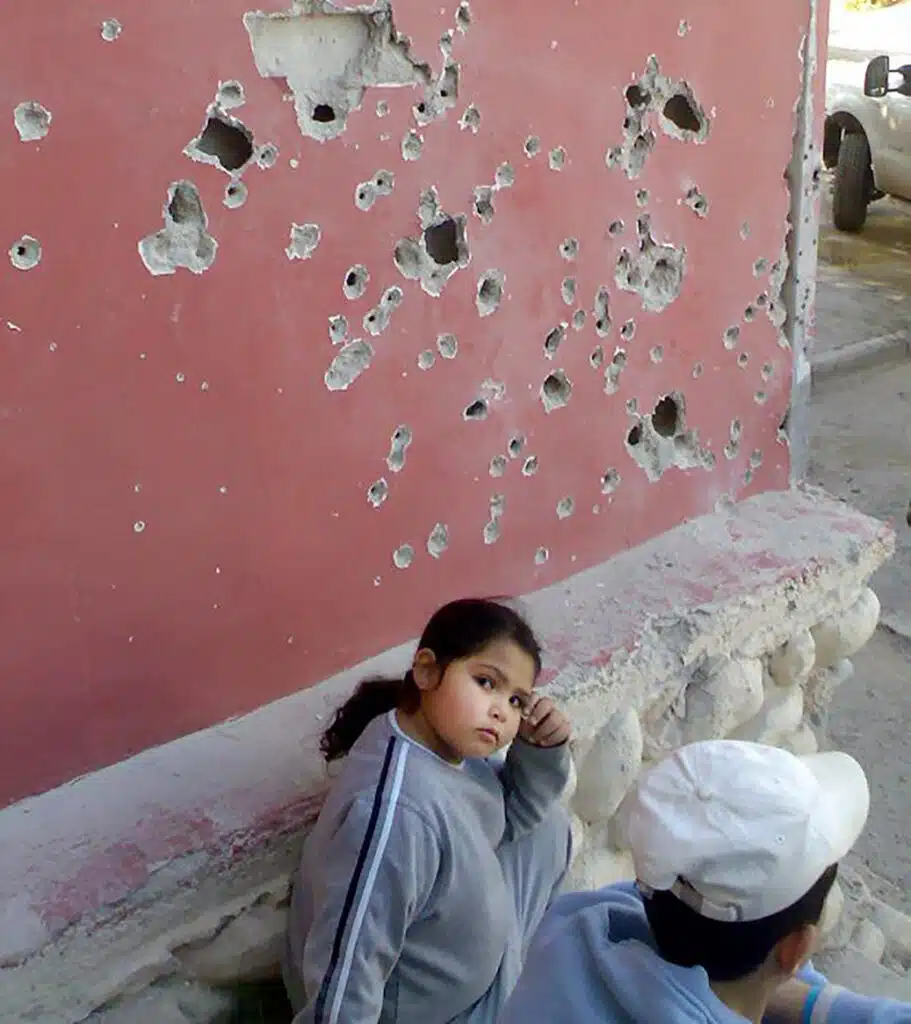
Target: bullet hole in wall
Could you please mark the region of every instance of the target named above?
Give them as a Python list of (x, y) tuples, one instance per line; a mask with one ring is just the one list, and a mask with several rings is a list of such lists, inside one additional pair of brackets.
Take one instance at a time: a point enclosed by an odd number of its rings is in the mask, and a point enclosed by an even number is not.
[(474, 213), (485, 223), (491, 223), (495, 213), (495, 208), (493, 199), (494, 195), (494, 188), (490, 186), (479, 186), (474, 188)]
[(354, 300), (361, 297), (365, 293), (370, 277), (369, 273), (366, 267), (362, 265), (354, 265), (346, 273), (343, 285), (343, 292), (346, 298), (350, 300)]
[(535, 563), (538, 565), (543, 565), (549, 560), (549, 550), (543, 546), (538, 548), (535, 554)]
[(518, 458), (522, 451), (526, 442), (526, 438), (522, 435), (516, 435), (509, 440), (507, 447), (507, 451), (510, 458), (514, 459)]
[(246, 185), (240, 181), (232, 181), (225, 189), (223, 201), (223, 205), (230, 209), (240, 208), (246, 201), (248, 197), (248, 190)]
[(724, 348), (730, 351), (734, 349), (738, 343), (740, 335), (740, 327), (735, 325), (730, 327), (724, 332), (723, 340)]
[(575, 508), (575, 504), (574, 499), (570, 496), (562, 498), (557, 504), (556, 509), (557, 518), (561, 520), (569, 518), (573, 515)]
[(539, 468), (539, 461), (537, 457), (533, 455), (529, 455), (524, 461), (521, 471), (522, 475), (528, 477), (535, 475)]
[(524, 152), (527, 158), (531, 159), (540, 153), (541, 149), (541, 139), (537, 136), (531, 136), (526, 139), (523, 148)]
[(370, 505), (375, 508), (379, 508), (387, 499), (389, 491), (388, 484), (385, 478), (381, 478), (371, 484), (367, 491), (367, 499)]
[(572, 390), (572, 383), (563, 370), (555, 370), (545, 378), (540, 391), (540, 398), (546, 414), (566, 406), (571, 398)]
[(318, 103), (313, 106), (311, 114), (312, 121), (322, 124), (329, 124), (334, 122), (337, 116), (335, 110), (330, 104), (324, 103)]
[(407, 451), (413, 440), (412, 430), (406, 425), (399, 425), (392, 434), (389, 451), (386, 461), (390, 471), (396, 473), (401, 472), (405, 465)]
[(602, 476), (601, 485), (601, 492), (604, 494), (611, 494), (615, 492), (621, 483), (621, 477), (617, 469), (611, 468)]
[(651, 101), (651, 95), (639, 85), (634, 83), (627, 87), (625, 94), (626, 101), (631, 108), (636, 109), (647, 106)]
[(568, 326), (565, 322), (561, 324), (549, 331), (545, 339), (544, 346), (544, 351), (547, 358), (553, 359), (566, 337)]
[(493, 269), (488, 271), (479, 279), (476, 297), (476, 306), (481, 317), (485, 317), (494, 313), (499, 307), (502, 300), (505, 281), (505, 276), (501, 270)]
[(573, 237), (569, 237), (562, 242), (560, 248), (560, 253), (563, 259), (569, 262), (573, 261), (578, 257), (579, 251), (579, 243), (577, 239)]
[(662, 437), (674, 437), (682, 428), (682, 411), (675, 395), (667, 395), (659, 400), (655, 407), (651, 417), (655, 431)]
[(414, 559), (414, 550), (412, 546), (406, 543), (397, 548), (393, 554), (393, 562), (396, 568), (401, 569), (406, 569), (410, 567)]
[(9, 255), (12, 266), (16, 269), (26, 271), (34, 268), (40, 263), (42, 252), (41, 246), (37, 239), (28, 235), (24, 235), (13, 244), (9, 251)]
[(459, 120), (459, 125), (462, 130), (468, 130), (475, 134), (480, 130), (481, 116), (479, 109), (472, 103), (465, 110)]
[(611, 327), (610, 306), (610, 295), (608, 290), (605, 286), (601, 286), (596, 293), (593, 311), (595, 330), (598, 337), (605, 337), (609, 332)]
[(51, 112), (38, 102), (33, 100), (18, 104), (14, 110), (14, 124), (21, 142), (39, 141), (47, 136), (50, 129), (52, 118)]
[(154, 276), (174, 274), (180, 268), (187, 269), (196, 274), (201, 274), (210, 268), (215, 260), (218, 242), (207, 232), (207, 219), (197, 188), (192, 181), (183, 180), (172, 183), (168, 191), (168, 198), (163, 210), (164, 228), (141, 239), (138, 246), (140, 257), (150, 274)]
[(240, 170), (252, 159), (254, 152), (253, 134), (239, 120), (211, 111), (201, 133), (185, 148), (185, 153), (194, 159), (217, 164), (223, 170), (230, 173)]
[(557, 147), (550, 151), (548, 162), (550, 169), (556, 171), (560, 171), (564, 168), (566, 161), (566, 150), (562, 147)]
[[(454, 218), (447, 218), (437, 224), (431, 225), (424, 230), (423, 235), (425, 248), (429, 256), (439, 265), (444, 266), (459, 262), (460, 254), (460, 226)], [(464, 236), (464, 228), (461, 232)]]
[(122, 24), (115, 18), (105, 19), (101, 24), (101, 36), (104, 41), (108, 42), (115, 41), (122, 34)]
[(696, 134), (703, 131), (706, 122), (705, 115), (698, 110), (694, 97), (682, 91), (670, 97), (666, 102), (663, 109), (663, 116), (677, 127), (681, 132)]
[(367, 342), (361, 339), (356, 339), (342, 346), (337, 352), (324, 376), (324, 382), (328, 390), (333, 391), (346, 390), (371, 365), (375, 352), (372, 346)]
[(463, 415), (463, 419), (467, 421), (474, 421), (483, 420), (487, 418), (489, 412), (488, 403), (483, 399), (477, 399), (464, 409)]
[(438, 336), (437, 341), (437, 348), (440, 355), (443, 359), (451, 360), (456, 357), (458, 350), (458, 342), (456, 336), (450, 333), (445, 333)]

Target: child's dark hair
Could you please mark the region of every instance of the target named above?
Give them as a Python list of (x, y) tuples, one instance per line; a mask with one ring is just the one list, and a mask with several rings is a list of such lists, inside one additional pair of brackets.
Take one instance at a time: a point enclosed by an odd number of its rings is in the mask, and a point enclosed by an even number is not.
[[(501, 601), (492, 599), (470, 598), (454, 601), (441, 607), (428, 622), (419, 641), (419, 649), (432, 650), (440, 670), (444, 672), (452, 662), (473, 656), (497, 640), (512, 640), (534, 660), (536, 676), (541, 667), (541, 648), (531, 627), (520, 614)], [(320, 749), (326, 761), (331, 762), (345, 756), (372, 720), (393, 709), (415, 709), (421, 697), (410, 668), (403, 678), (374, 678), (363, 680), (350, 698), (336, 711), (331, 723), (321, 738)]]
[(821, 920), (826, 900), (837, 876), (837, 865), (833, 865), (821, 876), (810, 890), (794, 904), (775, 914), (755, 921), (743, 922), (721, 922), (701, 916), (670, 891), (658, 891), (644, 901), (646, 914), (658, 951), (663, 959), (682, 967), (702, 966), (711, 982), (732, 982), (741, 980), (758, 969), (781, 940), (808, 925), (818, 925)]

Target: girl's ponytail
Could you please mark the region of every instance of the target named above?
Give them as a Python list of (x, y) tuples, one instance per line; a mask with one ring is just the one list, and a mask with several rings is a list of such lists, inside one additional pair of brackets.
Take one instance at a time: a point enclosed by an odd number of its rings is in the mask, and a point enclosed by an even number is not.
[[(533, 659), (536, 676), (541, 670), (541, 650), (532, 628), (521, 615), (501, 600), (478, 598), (467, 598), (451, 602), (438, 610), (427, 624), (417, 648), (432, 651), (440, 671), (445, 673), (451, 663), (477, 654), (494, 641), (507, 640), (516, 644)], [(372, 720), (394, 709), (413, 710), (419, 706), (420, 693), (410, 669), (401, 679), (378, 678), (368, 679), (361, 683), (348, 700), (339, 709), (320, 740), (320, 749), (327, 763), (342, 758), (347, 754)]]
[(369, 678), (361, 682), (349, 699), (336, 711), (332, 721), (321, 737), (320, 749), (327, 764), (347, 755), (354, 744), (372, 720), (392, 710), (410, 705), (418, 699), (417, 687), (410, 669), (403, 678)]

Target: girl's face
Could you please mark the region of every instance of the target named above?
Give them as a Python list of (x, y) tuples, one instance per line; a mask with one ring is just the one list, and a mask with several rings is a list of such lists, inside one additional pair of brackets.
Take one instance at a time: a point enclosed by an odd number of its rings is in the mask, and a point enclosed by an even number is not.
[(488, 757), (515, 739), (524, 711), (531, 705), (536, 673), (534, 659), (512, 640), (499, 640), (494, 642), (476, 655), (453, 662), (441, 673), (433, 653), (427, 650), (418, 651), (413, 668), (415, 680), (421, 692), (421, 703), (412, 723), (421, 731), (420, 739), (440, 756), (455, 763), (467, 757)]

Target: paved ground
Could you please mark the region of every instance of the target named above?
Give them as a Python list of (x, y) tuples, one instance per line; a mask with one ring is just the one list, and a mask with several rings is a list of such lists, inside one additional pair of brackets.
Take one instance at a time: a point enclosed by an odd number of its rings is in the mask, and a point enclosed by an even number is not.
[[(911, 497), (911, 360), (905, 359), (827, 379), (813, 390), (810, 479), (874, 516), (894, 521), (898, 536), (897, 555), (872, 582), (883, 603), (883, 627), (855, 660), (856, 676), (839, 692), (830, 720), (832, 743), (856, 755), (870, 772), (874, 795), (870, 825), (857, 853), (870, 872), (876, 894), (911, 914), (911, 749), (906, 736), (911, 719), (911, 530), (905, 521)], [(911, 327), (911, 206), (886, 199), (871, 206), (869, 226), (859, 236), (838, 236), (825, 219), (821, 238), (817, 318), (817, 352)]]

